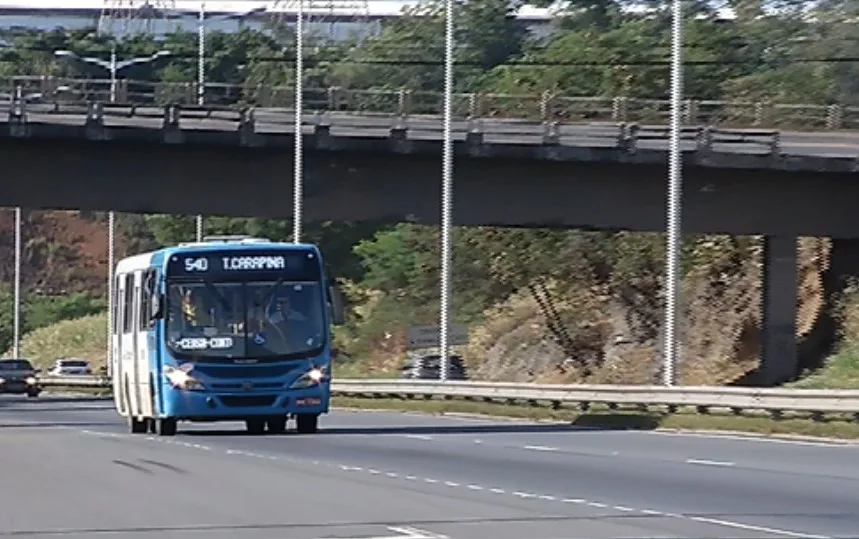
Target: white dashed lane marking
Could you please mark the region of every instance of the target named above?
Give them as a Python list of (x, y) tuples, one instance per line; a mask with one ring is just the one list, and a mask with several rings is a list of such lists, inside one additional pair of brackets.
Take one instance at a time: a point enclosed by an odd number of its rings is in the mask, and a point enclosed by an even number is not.
[(523, 448), (527, 450), (550, 452), (559, 451), (559, 448), (555, 447), (538, 445), (525, 445)]
[(719, 461), (703, 459), (687, 459), (685, 463), (692, 464), (710, 466), (727, 467), (731, 467), (735, 466), (735, 462), (725, 461)]
[(406, 438), (420, 440), (428, 441), (432, 441), (433, 439), (432, 437), (427, 435), (411, 434), (405, 434), (401, 435), (397, 435)]
[[(421, 480), (425, 483), (443, 485), (450, 488), (462, 487), (474, 491), (485, 492), (505, 496), (514, 496), (520, 499), (541, 500), (550, 503), (556, 503), (580, 505), (601, 509), (611, 510), (627, 514), (636, 513), (653, 517), (668, 518), (691, 521), (712, 525), (798, 539), (835, 539), (828, 536), (753, 525), (739, 522), (666, 512), (644, 508), (635, 508), (622, 505), (615, 505), (582, 498), (559, 497), (555, 495), (506, 490), (501, 488), (472, 484), (464, 484), (452, 481), (383, 471), (346, 464), (311, 461), (313, 465), (332, 468), (349, 473), (364, 473), (392, 480), (405, 480), (412, 481)], [(150, 436), (142, 437), (125, 434), (100, 432), (88, 430), (79, 430), (78, 432), (99, 437), (122, 438), (133, 440), (142, 440), (206, 451), (213, 450), (208, 446), (179, 441), (174, 439)], [(226, 449), (225, 454), (245, 458), (254, 458), (285, 462), (308, 462), (302, 459), (285, 456), (267, 455), (240, 450)], [(693, 459), (687, 459), (687, 463), (700, 465), (729, 466), (734, 463)], [(543, 446), (526, 446), (525, 448), (539, 451), (554, 450)]]

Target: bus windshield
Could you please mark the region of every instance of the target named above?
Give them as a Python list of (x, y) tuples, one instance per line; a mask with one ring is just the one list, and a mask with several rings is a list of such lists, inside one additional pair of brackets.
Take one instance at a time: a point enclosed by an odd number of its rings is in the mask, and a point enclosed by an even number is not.
[(275, 281), (257, 282), (220, 282), (199, 281), (195, 282), (169, 283), (168, 288), (167, 344), (177, 356), (220, 359), (259, 358), (299, 359), (318, 352), (324, 344), (326, 337), (323, 290), (318, 282)]

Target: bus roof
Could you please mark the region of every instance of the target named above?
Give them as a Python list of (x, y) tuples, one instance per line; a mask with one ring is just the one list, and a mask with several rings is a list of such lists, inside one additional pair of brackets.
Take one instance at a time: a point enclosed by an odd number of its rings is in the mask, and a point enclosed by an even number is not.
[(209, 241), (186, 243), (171, 246), (131, 256), (120, 260), (117, 265), (116, 273), (125, 273), (162, 265), (168, 259), (175, 254), (190, 252), (197, 253), (211, 251), (234, 251), (238, 252), (252, 250), (269, 249), (275, 251), (309, 251), (320, 255), (318, 247), (314, 244), (303, 243), (273, 242), (265, 240), (251, 239), (255, 241), (239, 240), (213, 239)]

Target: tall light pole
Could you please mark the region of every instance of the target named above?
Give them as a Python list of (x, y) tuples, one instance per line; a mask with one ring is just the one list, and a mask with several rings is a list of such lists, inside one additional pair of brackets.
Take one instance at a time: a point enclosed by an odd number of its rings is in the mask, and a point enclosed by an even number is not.
[(203, 105), (205, 101), (205, 43), (206, 37), (205, 16), (205, 0), (202, 0), (198, 16), (198, 74), (197, 101), (197, 105)]
[[(205, 104), (206, 70), (205, 62), (206, 46), (206, 1), (202, 0), (198, 14), (198, 47), (197, 70), (197, 104), (201, 106)], [(212, 18), (208, 20), (220, 20), (237, 19), (241, 21), (250, 16), (267, 11), (268, 7), (262, 6), (238, 13)], [(201, 242), (203, 238), (203, 216), (198, 214), (195, 221), (196, 235), (196, 241)]]
[[(205, 101), (205, 42), (206, 38), (205, 19), (205, 0), (201, 1), (198, 17), (198, 56), (197, 105), (202, 106)], [(202, 214), (198, 214), (195, 221), (196, 235), (196, 241), (201, 243), (203, 236), (203, 218)]]
[(679, 344), (679, 324), (678, 319), (680, 288), (680, 256), (682, 237), (681, 220), (682, 198), (682, 155), (680, 145), (681, 113), (683, 89), (682, 55), (683, 39), (683, 12), (681, 0), (673, 0), (672, 38), (671, 49), (671, 117), (669, 151), (669, 179), (667, 207), (666, 290), (663, 379), (664, 385), (671, 386), (675, 384)]
[(453, 194), (453, 149), (451, 129), (452, 111), (454, 44), (453, 0), (445, 0), (445, 43), (443, 141), (442, 170), (441, 223), (441, 255), (440, 314), (440, 377), (442, 381), (447, 381), (449, 368), (449, 327), (451, 262), (452, 258), (451, 229)]
[(14, 300), (13, 333), (13, 357), (18, 359), (20, 352), (20, 308), (21, 298), (20, 294), (21, 274), (21, 207), (15, 207), (15, 226), (14, 249)]
[(303, 82), (303, 34), (304, 0), (298, 0), (298, 10), (296, 22), (296, 52), (295, 75), (295, 119), (294, 130), (295, 134), (294, 155), (294, 205), (293, 228), (293, 243), (300, 243), (302, 228), (302, 191), (303, 175), (302, 150)]
[[(108, 377), (113, 377), (113, 363), (112, 334), (114, 310), (114, 297), (113, 288), (115, 259), (114, 261), (115, 247), (115, 212), (110, 210), (108, 216), (108, 271), (107, 273), (108, 315), (106, 363)], [(114, 38), (111, 42), (110, 73), (111, 77), (110, 84), (110, 101), (115, 103), (116, 99), (117, 59), (116, 48), (116, 42)]]
[(108, 213), (108, 261), (107, 284), (108, 305), (107, 350), (106, 357), (107, 375), (113, 377), (113, 351), (112, 346), (114, 318), (114, 280), (115, 258), (115, 214), (113, 210)]

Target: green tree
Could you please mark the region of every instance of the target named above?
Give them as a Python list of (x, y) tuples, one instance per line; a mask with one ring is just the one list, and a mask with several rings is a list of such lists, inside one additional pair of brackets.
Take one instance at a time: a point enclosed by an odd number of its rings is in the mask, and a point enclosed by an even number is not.
[[(333, 66), (329, 80), (330, 84), (350, 88), (384, 87), (382, 88), (439, 91), (443, 88), (443, 66), (445, 29), (443, 3), (435, 0), (406, 10), (406, 16), (384, 24), (381, 35), (367, 40), (348, 54), (342, 64)], [(462, 64), (456, 67), (455, 79), (458, 91), (469, 92), (482, 80), (483, 72), (520, 54), (526, 42), (525, 30), (511, 16), (523, 3), (504, 0), (466, 0), (455, 3), (456, 61)]]

